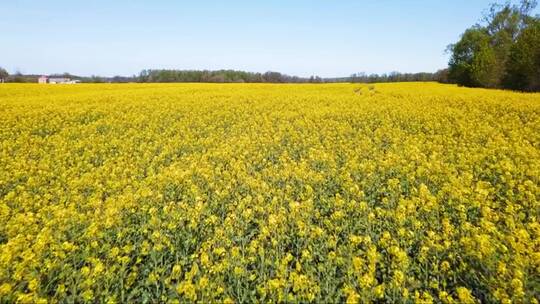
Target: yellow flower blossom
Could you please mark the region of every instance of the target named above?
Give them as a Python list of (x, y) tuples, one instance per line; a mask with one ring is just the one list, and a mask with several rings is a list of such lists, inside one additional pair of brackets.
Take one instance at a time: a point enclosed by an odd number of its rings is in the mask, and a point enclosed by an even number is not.
[(463, 303), (475, 303), (474, 297), (472, 296), (471, 291), (464, 287), (458, 287), (456, 291), (457, 292), (457, 296), (460, 302)]

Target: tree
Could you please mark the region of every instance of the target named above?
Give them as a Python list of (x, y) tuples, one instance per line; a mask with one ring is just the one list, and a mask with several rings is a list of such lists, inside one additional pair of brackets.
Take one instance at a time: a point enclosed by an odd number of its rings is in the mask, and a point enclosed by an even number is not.
[(508, 63), (507, 75), (504, 80), (504, 86), (511, 89), (529, 91), (540, 91), (540, 20), (537, 18), (528, 21), (529, 26), (523, 30), (517, 39), (516, 43), (511, 47)]
[(494, 51), (496, 59), (493, 63), (494, 75), (497, 86), (501, 86), (503, 80), (506, 76), (507, 68), (511, 50), (513, 47), (522, 31), (528, 27), (528, 22), (531, 18), (530, 14), (537, 4), (537, 1), (522, 0), (519, 5), (511, 5), (509, 1), (504, 5), (493, 4), (490, 9), (488, 14), (484, 18), (490, 41)]
[(492, 87), (496, 85), (497, 79), (495, 64), (496, 60), (495, 52), (490, 44), (490, 37), (486, 29), (478, 26), (475, 26), (466, 30), (459, 41), (455, 44), (449, 46), (452, 54), (449, 64), (449, 78), (460, 85), (472, 87)]
[(283, 80), (282, 74), (278, 72), (267, 71), (269, 72), (265, 72), (262, 76), (264, 82), (277, 83), (285, 82)]
[(89, 80), (89, 82), (94, 83), (103, 83), (106, 81), (101, 77), (96, 75), (92, 75)]
[(441, 69), (436, 72), (433, 76), (433, 80), (434, 80), (441, 83), (449, 83), (450, 81), (448, 75), (449, 72), (447, 68), (445, 69)]
[[(523, 86), (510, 82), (523, 80), (523, 75), (519, 76), (518, 70), (525, 68), (524, 64), (519, 65), (520, 60), (526, 58), (534, 57), (535, 39), (534, 31), (528, 29), (538, 17), (529, 16), (538, 3), (534, 0), (522, 0), (519, 5), (513, 5), (509, 2), (503, 5), (493, 4), (483, 19), (484, 25), (476, 25), (466, 30), (457, 43), (450, 45), (448, 49), (451, 54), (448, 73), (449, 80), (464, 86), (493, 88), (500, 87), (508, 87), (517, 88)], [(527, 49), (528, 55), (519, 49), (523, 47)], [(524, 33), (528, 33), (526, 38), (520, 38)], [(532, 71), (526, 73), (530, 75)]]
[(18, 69), (13, 76), (10, 79), (11, 82), (19, 83), (23, 83), (27, 82), (27, 81), (24, 75)]
[(4, 83), (9, 76), (9, 73), (5, 69), (0, 67), (0, 83)]

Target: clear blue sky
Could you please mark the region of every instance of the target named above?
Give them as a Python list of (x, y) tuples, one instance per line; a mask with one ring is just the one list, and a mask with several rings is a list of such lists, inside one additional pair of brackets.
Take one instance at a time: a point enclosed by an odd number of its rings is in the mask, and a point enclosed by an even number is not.
[(89, 1), (32, 0), (0, 0), (0, 65), (12, 72), (44, 74), (68, 72), (81, 75), (101, 75), (105, 76), (137, 74), (145, 68), (205, 69), (235, 69), (259, 72), (271, 70), (294, 75), (347, 76), (355, 72), (379, 73), (395, 71), (408, 72), (433, 71), (446, 66), (448, 57), (444, 52), (446, 45), (455, 41), (466, 28), (479, 21), (482, 13), (493, 0), (384, 0), (377, 1), (343, 0), (234, 1), (98, 0)]

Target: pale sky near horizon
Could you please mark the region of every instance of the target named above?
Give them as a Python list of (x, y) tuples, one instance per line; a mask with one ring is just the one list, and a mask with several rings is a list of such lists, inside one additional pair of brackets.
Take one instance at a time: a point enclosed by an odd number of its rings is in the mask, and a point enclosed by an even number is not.
[(29, 74), (47, 74), (68, 72), (82, 76), (97, 75), (106, 76), (138, 74), (144, 68), (196, 69), (233, 69), (257, 72), (276, 71), (292, 75), (332, 77), (347, 76), (355, 72), (384, 73), (393, 71), (408, 72), (431, 72), (446, 66), (448, 59), (445, 49), (448, 44), (456, 41), (464, 30), (480, 20), (482, 13), (493, 0), (457, 0), (449, 1), (429, 0), (333, 1), (311, 0), (267, 1), (177, 1), (155, 0), (78, 1), (54, 0), (42, 1), (20, 0), (0, 0), (0, 65), (12, 73), (16, 71)]

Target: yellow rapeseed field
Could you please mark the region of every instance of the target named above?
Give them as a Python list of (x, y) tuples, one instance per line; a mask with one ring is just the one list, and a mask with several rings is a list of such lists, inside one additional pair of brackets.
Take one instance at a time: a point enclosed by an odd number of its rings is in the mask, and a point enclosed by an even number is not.
[(468, 303), (489, 302), (538, 303), (540, 288), (540, 95), (465, 88), (432, 83), (396, 84), (332, 84), (316, 85), (230, 84), (20, 85), (0, 84), (0, 302), (51, 303), (203, 302), (208, 303), (276, 302), (315, 302)]

